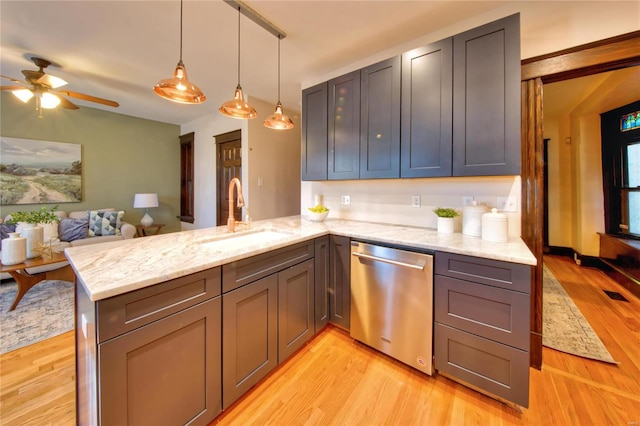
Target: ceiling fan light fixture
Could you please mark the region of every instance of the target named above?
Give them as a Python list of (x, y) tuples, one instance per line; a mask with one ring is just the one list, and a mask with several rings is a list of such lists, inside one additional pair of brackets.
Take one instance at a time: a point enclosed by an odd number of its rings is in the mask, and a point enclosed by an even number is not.
[(237, 9), (238, 11), (238, 83), (234, 93), (233, 99), (225, 102), (219, 107), (219, 112), (228, 117), (240, 119), (251, 119), (257, 117), (257, 112), (254, 107), (244, 100), (243, 92), (240, 83), (240, 19), (241, 9), (239, 5)]
[(19, 99), (24, 103), (28, 102), (34, 95), (32, 91), (28, 89), (21, 89), (17, 90), (13, 90), (12, 93), (15, 96)]
[(295, 126), (291, 119), (287, 116), (283, 114), (282, 104), (278, 102), (275, 109), (275, 112), (264, 121), (264, 126), (271, 129), (278, 130), (285, 130), (294, 128)]
[(154, 92), (161, 97), (174, 102), (186, 104), (197, 104), (205, 101), (206, 97), (202, 91), (194, 84), (188, 80), (186, 69), (182, 59), (182, 37), (183, 15), (183, 1), (181, 0), (180, 5), (180, 59), (177, 65), (172, 78), (160, 80), (154, 87)]
[(160, 80), (154, 87), (154, 90), (156, 94), (165, 99), (175, 102), (187, 104), (195, 104), (204, 102), (207, 98), (202, 91), (194, 84), (188, 80), (186, 69), (181, 59), (174, 72), (173, 78)]
[(223, 103), (219, 108), (219, 112), (228, 117), (240, 119), (251, 119), (257, 117), (257, 112), (254, 107), (245, 101), (241, 86), (238, 84), (235, 91), (233, 99)]
[(49, 109), (53, 109), (57, 107), (60, 103), (61, 102), (60, 98), (53, 94), (46, 92), (45, 92), (41, 94), (40, 105), (42, 108)]

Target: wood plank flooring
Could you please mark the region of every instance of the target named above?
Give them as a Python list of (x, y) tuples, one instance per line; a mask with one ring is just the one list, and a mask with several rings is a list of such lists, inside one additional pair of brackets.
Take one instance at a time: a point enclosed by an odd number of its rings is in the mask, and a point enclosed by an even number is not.
[[(578, 267), (570, 258), (549, 256), (544, 261), (567, 290), (619, 365), (585, 359), (544, 348), (542, 371), (531, 370), (530, 407), (522, 412), (480, 394), (439, 375), (428, 377), (353, 340), (344, 331), (329, 327), (262, 382), (212, 424), (219, 425), (271, 424), (366, 425), (444, 425), (452, 424), (513, 425), (638, 425), (640, 416), (640, 301), (597, 269)], [(55, 338), (0, 356), (0, 425), (71, 425), (75, 423), (74, 402), (75, 368), (73, 354), (73, 333), (69, 332)], [(629, 302), (611, 300), (602, 289), (617, 291), (626, 297)]]

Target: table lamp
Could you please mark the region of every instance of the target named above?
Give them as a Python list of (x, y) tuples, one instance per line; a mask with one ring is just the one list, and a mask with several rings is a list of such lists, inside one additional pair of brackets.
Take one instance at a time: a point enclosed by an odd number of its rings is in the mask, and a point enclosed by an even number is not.
[(158, 207), (159, 206), (157, 194), (153, 193), (146, 193), (144, 194), (135, 194), (134, 201), (134, 208), (145, 208), (145, 214), (142, 218), (140, 222), (142, 226), (147, 227), (151, 226), (153, 223), (153, 219), (148, 212), (148, 208)]

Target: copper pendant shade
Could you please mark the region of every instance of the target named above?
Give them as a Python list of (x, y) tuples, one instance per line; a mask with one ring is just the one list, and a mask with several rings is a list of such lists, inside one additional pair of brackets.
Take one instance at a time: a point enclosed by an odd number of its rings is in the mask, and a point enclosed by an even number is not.
[(275, 113), (268, 117), (263, 123), (265, 127), (276, 130), (285, 130), (294, 128), (295, 126), (291, 119), (287, 116), (283, 114), (282, 105), (280, 101), (280, 41), (282, 37), (278, 36), (278, 101), (275, 109)]
[(186, 104), (195, 104), (204, 102), (207, 98), (202, 91), (194, 84), (188, 80), (186, 69), (182, 59), (182, 44), (183, 10), (183, 1), (181, 0), (180, 5), (180, 59), (177, 65), (172, 78), (160, 80), (153, 88), (156, 94), (165, 99), (175, 102)]
[(244, 119), (251, 119), (256, 117), (257, 113), (254, 107), (244, 100), (244, 96), (240, 82), (240, 19), (241, 9), (238, 5), (238, 82), (233, 99), (223, 103), (219, 109), (220, 113), (231, 118)]

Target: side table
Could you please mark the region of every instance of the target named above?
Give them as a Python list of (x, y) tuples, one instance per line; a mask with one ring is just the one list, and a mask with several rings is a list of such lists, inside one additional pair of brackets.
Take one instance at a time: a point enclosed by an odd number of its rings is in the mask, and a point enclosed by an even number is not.
[(9, 310), (10, 311), (14, 310), (22, 298), (30, 289), (43, 280), (59, 280), (70, 281), (76, 283), (76, 277), (70, 265), (65, 265), (60, 268), (55, 270), (31, 274), (26, 270), (29, 268), (57, 263), (67, 262), (67, 260), (64, 254), (60, 252), (53, 252), (50, 256), (46, 254), (34, 259), (28, 259), (23, 263), (12, 265), (4, 265), (0, 264), (0, 272), (7, 272), (13, 277), (17, 284), (17, 291), (14, 301)]
[[(153, 224), (147, 227), (140, 224), (136, 225), (134, 226), (136, 226), (137, 236), (140, 237), (148, 236), (152, 235), (156, 235), (160, 233), (161, 228), (165, 226), (165, 224)], [(151, 230), (155, 230), (152, 233)]]

